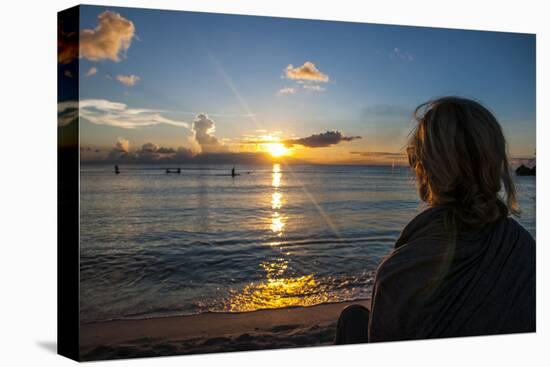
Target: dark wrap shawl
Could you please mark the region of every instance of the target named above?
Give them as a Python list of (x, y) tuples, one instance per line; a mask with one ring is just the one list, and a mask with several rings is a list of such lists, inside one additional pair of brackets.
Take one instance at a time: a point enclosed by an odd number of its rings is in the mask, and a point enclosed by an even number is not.
[(535, 242), (531, 235), (512, 218), (503, 219), (479, 231), (460, 231), (453, 240), (444, 222), (446, 210), (439, 208), (430, 208), (419, 214), (405, 227), (392, 252), (379, 266), (374, 285), (369, 326), (369, 342), (525, 332), (535, 332)]

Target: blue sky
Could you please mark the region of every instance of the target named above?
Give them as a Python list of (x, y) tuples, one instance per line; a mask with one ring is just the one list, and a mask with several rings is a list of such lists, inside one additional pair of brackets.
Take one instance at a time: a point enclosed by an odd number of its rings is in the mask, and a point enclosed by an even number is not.
[[(158, 123), (128, 128), (98, 119), (82, 122), (81, 143), (102, 148), (111, 147), (122, 137), (135, 147), (150, 142), (164, 147), (200, 149), (194, 141), (193, 123), (199, 113), (205, 113), (216, 127), (208, 132), (231, 151), (244, 150), (242, 142), (260, 135), (278, 136), (282, 139), (299, 138), (330, 131), (338, 131), (347, 136), (359, 136), (363, 138), (320, 148), (297, 147), (297, 153), (305, 158), (338, 156), (339, 161), (365, 159), (349, 151), (400, 152), (411, 127), (410, 114), (415, 106), (433, 97), (451, 94), (472, 97), (482, 102), (494, 112), (504, 128), (512, 156), (531, 156), (535, 148), (535, 35), (305, 20), (86, 6), (82, 6), (80, 28), (92, 30), (98, 26), (98, 15), (109, 9), (133, 25), (134, 32), (128, 47), (119, 50), (118, 61), (108, 57), (80, 57), (80, 100), (102, 100), (125, 104), (127, 108), (144, 109), (175, 123)], [(290, 78), (287, 69), (290, 64), (296, 70), (307, 62), (312, 63), (318, 73), (329, 80)], [(93, 68), (95, 73), (86, 75)]]

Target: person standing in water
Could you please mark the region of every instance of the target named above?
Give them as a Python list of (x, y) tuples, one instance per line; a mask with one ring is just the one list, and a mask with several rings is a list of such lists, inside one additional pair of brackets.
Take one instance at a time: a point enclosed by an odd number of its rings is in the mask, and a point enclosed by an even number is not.
[(234, 177), (236, 176), (235, 169), (235, 167), (233, 167), (231, 171), (231, 176)]
[(515, 189), (506, 152), (506, 143), (500, 124), (489, 110), (473, 100), (455, 97), (444, 97), (421, 105), (415, 110), (416, 126), (410, 134), (407, 149), (409, 163), (415, 175), (420, 198), (428, 207), (406, 225), (396, 242), (393, 250), (377, 268), (372, 294), (370, 310), (357, 304), (343, 310), (338, 321), (335, 344), (342, 344), (530, 332), (536, 329), (535, 240), (511, 215), (519, 215)]

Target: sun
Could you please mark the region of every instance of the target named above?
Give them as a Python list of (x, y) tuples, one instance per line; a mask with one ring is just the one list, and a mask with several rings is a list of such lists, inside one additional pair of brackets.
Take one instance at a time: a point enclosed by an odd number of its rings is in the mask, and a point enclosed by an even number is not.
[(272, 134), (260, 135), (256, 137), (252, 140), (256, 145), (256, 152), (262, 152), (267, 153), (273, 158), (278, 158), (293, 155), (294, 151), (291, 147), (289, 147), (283, 142), (279, 136), (280, 132), (277, 132)]
[(290, 151), (283, 143), (267, 143), (266, 145), (265, 143), (265, 148), (270, 155), (275, 158), (281, 157), (284, 156), (289, 155)]

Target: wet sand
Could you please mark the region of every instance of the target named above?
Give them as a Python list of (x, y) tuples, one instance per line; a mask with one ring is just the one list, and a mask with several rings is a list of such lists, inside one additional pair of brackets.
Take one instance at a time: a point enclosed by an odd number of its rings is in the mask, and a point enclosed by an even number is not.
[(82, 324), (80, 332), (81, 360), (93, 360), (186, 354), (206, 353), (328, 345), (332, 344), (334, 338), (337, 319), (342, 309), (351, 304), (358, 303), (370, 308), (370, 300), (325, 304), (316, 306), (266, 310), (242, 313), (207, 313), (198, 315), (134, 320), (120, 320)]

